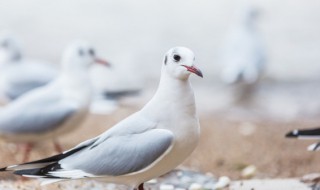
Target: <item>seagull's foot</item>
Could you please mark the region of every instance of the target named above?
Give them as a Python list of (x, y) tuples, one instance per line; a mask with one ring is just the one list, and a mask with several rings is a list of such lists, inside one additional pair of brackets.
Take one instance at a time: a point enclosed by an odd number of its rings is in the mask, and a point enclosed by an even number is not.
[(138, 190), (144, 190), (144, 184), (143, 183), (138, 186)]
[(133, 190), (144, 190), (144, 184), (143, 183), (139, 185), (138, 188), (133, 188)]
[(54, 148), (56, 152), (61, 153), (63, 152), (62, 146), (56, 141), (54, 140), (53, 142)]
[(22, 163), (24, 163), (28, 161), (30, 156), (30, 153), (33, 147), (33, 144), (31, 143), (26, 143), (22, 146), (24, 146), (24, 152), (23, 156)]
[(31, 179), (23, 176), (19, 176), (19, 178), (22, 182), (26, 182), (27, 181)]

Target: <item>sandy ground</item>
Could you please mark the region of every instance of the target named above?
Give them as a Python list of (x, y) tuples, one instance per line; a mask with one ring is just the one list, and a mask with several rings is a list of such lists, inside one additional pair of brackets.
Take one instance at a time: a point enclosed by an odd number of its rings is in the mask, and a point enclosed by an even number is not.
[(237, 181), (232, 183), (229, 189), (232, 190), (271, 190), (275, 189), (288, 190), (310, 190), (310, 187), (300, 182), (296, 179), (279, 179), (275, 180), (253, 180), (241, 181)]
[[(233, 118), (227, 113), (213, 113), (211, 114), (201, 115), (200, 120), (202, 129), (202, 133), (200, 143), (198, 147), (192, 155), (183, 165), (192, 169), (204, 172), (209, 172), (218, 177), (223, 175), (231, 177), (234, 180), (241, 179), (240, 173), (243, 168), (249, 165), (255, 165), (258, 170), (256, 177), (261, 178), (299, 177), (305, 174), (319, 171), (319, 166), (320, 158), (317, 153), (306, 151), (306, 147), (311, 141), (306, 141), (289, 140), (284, 138), (284, 134), (291, 129), (313, 126), (320, 122), (315, 120), (302, 120), (289, 122), (255, 121), (246, 120), (245, 121)], [(64, 149), (70, 148), (82, 141), (88, 138), (96, 136), (107, 129), (115, 123), (136, 110), (133, 106), (120, 109), (110, 116), (103, 116), (91, 115), (77, 132), (61, 137), (60, 141), (63, 145)], [(0, 143), (1, 161), (1, 166), (19, 163), (21, 159), (21, 155), (16, 146), (12, 144)], [(50, 142), (45, 142), (35, 148), (31, 156), (32, 160), (55, 154), (52, 146)], [(0, 179), (7, 180), (19, 180), (14, 184), (19, 184), (20, 178), (13, 177), (12, 174), (2, 174)], [(29, 190), (28, 185), (20, 185)]]

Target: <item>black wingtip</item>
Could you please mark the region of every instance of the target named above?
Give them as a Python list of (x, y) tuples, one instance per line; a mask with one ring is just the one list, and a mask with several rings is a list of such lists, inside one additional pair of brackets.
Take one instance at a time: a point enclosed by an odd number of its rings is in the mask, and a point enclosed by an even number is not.
[(287, 138), (297, 138), (299, 133), (298, 130), (294, 130), (289, 132), (284, 136)]
[(320, 149), (320, 142), (316, 143), (315, 143), (308, 146), (307, 150), (310, 151), (319, 151)]
[(286, 134), (286, 137), (290, 138), (305, 137), (315, 138), (319, 138), (320, 134), (320, 128), (318, 127), (319, 128), (304, 129), (294, 130)]
[(23, 170), (18, 170), (13, 172), (13, 174), (18, 175), (22, 175), (20, 176), (25, 175), (37, 175), (37, 174), (39, 171), (39, 169), (27, 169)]
[(141, 90), (139, 89), (134, 89), (132, 90), (115, 91), (110, 91), (104, 92), (104, 95), (106, 99), (117, 100), (124, 97), (135, 96), (140, 94), (141, 92)]
[(0, 172), (2, 172), (7, 171), (7, 167), (3, 167), (5, 168), (0, 168)]

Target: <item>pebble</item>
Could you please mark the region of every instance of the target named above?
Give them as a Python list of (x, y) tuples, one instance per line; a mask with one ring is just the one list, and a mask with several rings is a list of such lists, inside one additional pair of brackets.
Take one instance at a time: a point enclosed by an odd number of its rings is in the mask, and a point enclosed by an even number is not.
[(152, 179), (147, 182), (146, 183), (150, 184), (154, 184), (158, 183), (157, 179)]
[(242, 177), (246, 179), (248, 179), (254, 177), (256, 173), (257, 169), (254, 165), (250, 165), (246, 167), (242, 170), (241, 174), (241, 178)]
[(173, 185), (167, 184), (161, 184), (159, 188), (161, 190), (174, 190), (175, 189)]
[(198, 183), (192, 183), (189, 188), (189, 190), (201, 190), (202, 189), (202, 185)]
[(252, 136), (250, 135), (254, 134), (255, 130), (256, 130), (256, 126), (253, 123), (245, 122), (247, 123), (242, 123), (239, 127), (238, 129), (240, 134), (244, 136)]
[(231, 182), (230, 178), (226, 176), (222, 176), (222, 178), (221, 176), (216, 184), (215, 184), (213, 189), (218, 189), (216, 190), (224, 188), (229, 186)]
[(177, 188), (188, 189), (195, 189), (193, 190), (202, 189), (213, 189), (214, 184), (216, 183), (216, 180), (211, 173), (207, 175), (203, 173), (195, 171), (189, 170), (174, 170), (159, 178), (158, 179), (158, 184), (168, 184), (173, 185), (177, 190)]
[(320, 173), (309, 173), (311, 174), (304, 175), (301, 179), (302, 182), (307, 183), (319, 183), (320, 181)]

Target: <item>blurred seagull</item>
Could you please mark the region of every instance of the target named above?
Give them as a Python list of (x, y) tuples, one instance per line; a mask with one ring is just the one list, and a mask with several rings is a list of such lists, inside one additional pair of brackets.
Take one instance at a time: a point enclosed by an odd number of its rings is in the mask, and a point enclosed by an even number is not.
[(95, 138), (88, 140), (61, 154), (40, 160), (19, 165), (15, 165), (0, 169), (2, 171), (15, 170), (15, 174), (28, 177), (43, 178), (45, 184), (65, 180), (92, 178), (108, 182), (124, 184), (139, 190), (143, 190), (143, 183), (151, 179), (164, 174), (176, 167), (186, 159), (193, 151), (198, 144), (200, 129), (198, 118), (196, 112), (196, 108), (193, 90), (188, 79), (191, 73), (195, 74), (202, 77), (201, 71), (194, 66), (194, 55), (192, 51), (183, 47), (175, 47), (168, 51), (162, 64), (160, 84), (156, 93), (150, 101), (139, 111), (120, 122), (110, 129)]
[[(308, 139), (316, 139), (320, 140), (320, 128), (314, 128), (310, 129), (306, 129), (294, 130), (287, 133), (286, 136), (288, 138)], [(316, 143), (315, 143), (307, 147), (309, 148), (306, 148), (310, 151), (316, 151), (320, 150), (320, 142)]]
[(15, 38), (7, 33), (2, 33), (0, 36), (0, 92), (4, 100), (8, 101), (13, 100), (17, 98), (23, 94), (29, 91), (39, 87), (45, 85), (55, 78), (58, 74), (58, 70), (52, 65), (41, 61), (29, 60), (23, 57), (21, 49), (19, 44)]
[[(126, 86), (122, 87), (112, 88), (110, 82), (110, 78), (105, 76), (111, 76), (114, 71), (110, 71), (110, 68), (106, 68), (99, 65), (95, 65), (90, 68), (90, 76), (93, 86), (94, 93), (93, 100), (90, 107), (90, 112), (94, 114), (109, 114), (118, 108), (119, 100), (129, 97), (134, 97), (140, 94), (141, 91), (140, 88), (132, 87), (132, 81), (126, 81)], [(119, 81), (112, 80), (113, 84), (114, 83)]]
[(18, 99), (9, 104), (0, 111), (0, 138), (15, 142), (26, 143), (24, 157), (24, 161), (28, 160), (29, 153), (32, 147), (35, 142), (43, 141), (49, 139), (53, 139), (56, 150), (61, 152), (61, 147), (55, 140), (60, 136), (75, 129), (83, 120), (87, 114), (89, 105), (91, 100), (91, 85), (88, 73), (89, 66), (94, 62), (106, 64), (108, 63), (97, 58), (94, 49), (87, 42), (77, 41), (67, 48), (63, 55), (62, 66), (62, 70), (60, 76), (45, 86), (38, 88), (23, 95)]
[(238, 17), (239, 18), (238, 23), (233, 24), (231, 29), (227, 36), (225, 44), (224, 51), (222, 57), (222, 62), (224, 66), (222, 73), (222, 79), (224, 83), (231, 84), (238, 83), (253, 84), (257, 82), (261, 75), (263, 71), (266, 61), (265, 56), (265, 52), (259, 35), (255, 28), (255, 22), (257, 15), (257, 10), (250, 6), (244, 6), (240, 11)]

